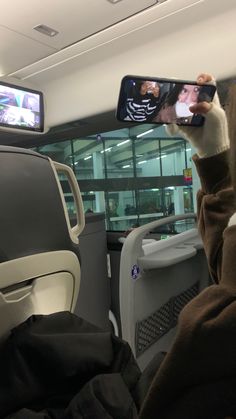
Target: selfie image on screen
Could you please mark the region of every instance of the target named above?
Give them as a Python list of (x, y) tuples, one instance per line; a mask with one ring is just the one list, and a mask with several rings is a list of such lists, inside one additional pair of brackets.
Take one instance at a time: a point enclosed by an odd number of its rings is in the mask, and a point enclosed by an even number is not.
[(145, 80), (125, 80), (124, 90), (126, 94), (126, 98), (123, 111), (124, 116), (124, 120), (128, 121), (145, 122), (150, 122), (156, 113), (158, 109), (158, 105), (160, 102), (161, 91), (160, 90), (160, 86), (157, 82), (153, 81)]
[(25, 91), (27, 90), (16, 89), (12, 87), (4, 85), (0, 85), (0, 123), (4, 125), (11, 125), (15, 127), (24, 128), (40, 129), (41, 122), (40, 119), (40, 95), (36, 93)]
[(189, 109), (190, 106), (196, 104), (198, 100), (201, 87), (197, 85), (185, 84), (172, 84), (171, 88), (168, 92), (165, 100), (158, 112), (153, 118), (153, 122), (174, 123), (180, 123), (191, 124), (194, 115)]
[(199, 115), (195, 115), (188, 109), (192, 105), (202, 100), (210, 101), (211, 99), (207, 92), (206, 86), (199, 86), (195, 84), (188, 84), (176, 82), (172, 82), (138, 79), (128, 79), (124, 79), (122, 105), (120, 109), (120, 117), (125, 121), (143, 122), (152, 123), (174, 123), (188, 125), (193, 123), (197, 123), (203, 118)]

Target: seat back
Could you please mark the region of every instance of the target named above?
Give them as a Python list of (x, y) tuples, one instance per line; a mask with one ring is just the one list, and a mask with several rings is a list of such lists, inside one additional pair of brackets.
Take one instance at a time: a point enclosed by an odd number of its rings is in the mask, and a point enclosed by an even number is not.
[(207, 263), (202, 243), (196, 227), (164, 240), (155, 241), (151, 240), (145, 243), (144, 237), (152, 230), (166, 224), (188, 218), (194, 218), (194, 213), (164, 218), (134, 229), (127, 237), (124, 242), (121, 253), (119, 287), (120, 314), (122, 334), (122, 338), (128, 341), (139, 364), (143, 370), (156, 353), (169, 350), (173, 340), (179, 313), (186, 303), (208, 285), (209, 275)]
[[(32, 151), (13, 147), (2, 147), (0, 149), (0, 188), (1, 194), (0, 217), (0, 338), (4, 337), (10, 329), (28, 318), (31, 314), (47, 314), (59, 311), (68, 310), (73, 311), (78, 296), (80, 281), (80, 268), (78, 242), (78, 236), (84, 228), (84, 215), (81, 197), (78, 185), (72, 170), (68, 167), (54, 162), (48, 158)], [(71, 228), (64, 198), (58, 175), (62, 172), (67, 178), (74, 196), (77, 212), (77, 225)]]

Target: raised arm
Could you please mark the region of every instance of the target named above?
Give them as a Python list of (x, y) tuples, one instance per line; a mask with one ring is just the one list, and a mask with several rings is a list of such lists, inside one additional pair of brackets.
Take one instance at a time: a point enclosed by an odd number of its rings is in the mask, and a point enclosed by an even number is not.
[[(212, 103), (201, 102), (194, 105), (189, 109), (194, 113), (198, 113), (205, 116), (205, 124), (201, 127), (180, 127), (176, 125), (172, 125), (168, 126), (167, 130), (171, 135), (180, 134), (196, 148), (197, 154), (193, 156), (193, 160), (196, 166), (200, 179), (202, 187), (197, 196), (198, 210), (198, 220), (199, 230), (202, 237), (211, 275), (215, 282), (219, 282), (221, 278), (222, 248), (223, 244), (223, 232), (235, 210), (233, 190), (231, 184), (231, 180), (229, 166), (229, 140), (227, 119), (224, 110), (221, 108), (217, 92)], [(212, 76), (205, 74), (201, 74), (196, 81), (200, 84), (214, 83)]]

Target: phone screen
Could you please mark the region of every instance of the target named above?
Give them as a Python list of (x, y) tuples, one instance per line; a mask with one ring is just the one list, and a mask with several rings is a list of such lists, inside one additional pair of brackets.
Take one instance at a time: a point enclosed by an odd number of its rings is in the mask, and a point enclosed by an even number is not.
[(204, 101), (211, 102), (215, 93), (216, 87), (211, 84), (199, 86), (196, 82), (143, 77), (137, 76), (126, 76), (122, 79), (116, 115), (118, 120), (123, 121), (129, 121), (135, 123), (146, 123), (169, 124), (174, 123), (179, 125), (202, 126), (204, 122), (204, 116), (190, 112), (189, 107), (198, 102)]

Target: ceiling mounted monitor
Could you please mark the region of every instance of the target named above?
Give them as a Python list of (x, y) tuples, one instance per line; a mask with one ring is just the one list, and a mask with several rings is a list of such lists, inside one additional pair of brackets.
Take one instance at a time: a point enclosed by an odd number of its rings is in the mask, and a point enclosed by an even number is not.
[(16, 130), (19, 132), (40, 133), (44, 133), (44, 106), (43, 93), (35, 90), (0, 81), (0, 129), (9, 131), (10, 130)]

